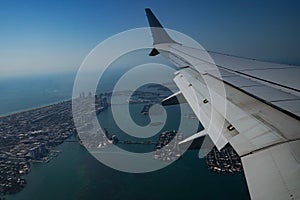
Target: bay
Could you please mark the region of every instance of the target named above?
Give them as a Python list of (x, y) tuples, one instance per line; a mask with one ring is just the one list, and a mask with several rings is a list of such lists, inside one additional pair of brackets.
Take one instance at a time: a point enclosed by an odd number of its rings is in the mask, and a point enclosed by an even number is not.
[[(63, 199), (69, 200), (74, 199), (197, 199), (249, 199), (249, 195), (244, 175), (243, 173), (231, 175), (227, 174), (218, 174), (207, 169), (205, 159), (198, 159), (198, 151), (194, 150), (185, 152), (183, 157), (167, 167), (157, 171), (143, 174), (133, 174), (116, 171), (104, 165), (97, 160), (82, 146), (78, 143), (68, 143), (66, 142), (56, 148), (64, 151), (60, 155), (52, 160), (48, 163), (32, 163), (31, 172), (25, 176), (28, 183), (22, 191), (14, 195), (5, 196), (6, 199), (18, 200)], [(75, 75), (69, 74), (62, 76), (51, 76), (25, 79), (17, 80), (19, 79), (0, 80), (1, 95), (0, 98), (0, 115), (6, 114), (49, 104), (71, 98), (72, 86)], [(99, 117), (99, 121), (104, 123), (111, 133), (119, 131), (115, 124), (109, 120), (112, 116), (110, 111), (102, 113)], [(132, 108), (132, 112), (136, 117), (133, 116), (138, 123), (148, 123), (149, 119), (137, 116), (140, 110), (142, 105), (137, 105)], [(171, 112), (175, 116), (177, 111), (171, 108)], [(172, 126), (167, 126), (166, 129), (173, 128)], [(174, 125), (173, 118), (170, 123)]]
[[(68, 200), (75, 199), (197, 199), (249, 199), (248, 191), (243, 173), (237, 174), (219, 174), (208, 170), (204, 159), (198, 159), (198, 151), (194, 150), (185, 152), (184, 156), (180, 159), (163, 169), (153, 172), (141, 174), (133, 174), (117, 171), (104, 165), (97, 160), (82, 146), (78, 143), (69, 143), (65, 142), (57, 148), (64, 152), (48, 163), (34, 163), (30, 173), (25, 177), (28, 182), (24, 190), (15, 195), (10, 196), (6, 199), (18, 200), (25, 199), (64, 199)], [(111, 112), (107, 111), (101, 114), (101, 118), (111, 119)], [(117, 130), (113, 123), (111, 127), (107, 127), (110, 131)], [(140, 109), (140, 105), (136, 105), (133, 109)]]

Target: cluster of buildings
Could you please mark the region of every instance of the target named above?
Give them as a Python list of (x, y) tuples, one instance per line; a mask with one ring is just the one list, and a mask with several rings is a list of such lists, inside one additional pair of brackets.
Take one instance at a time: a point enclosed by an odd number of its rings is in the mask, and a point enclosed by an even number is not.
[(153, 155), (154, 159), (156, 159), (166, 161), (172, 161), (176, 160), (180, 157), (181, 157), (183, 153), (178, 143), (183, 139), (183, 134), (178, 132), (174, 130), (170, 131), (168, 131), (161, 133), (154, 149)]
[(215, 147), (207, 154), (206, 158), (206, 162), (210, 170), (220, 173), (234, 173), (241, 172), (243, 169), (241, 160), (239, 156), (235, 151), (229, 144), (228, 146), (226, 146), (220, 151)]
[(7, 194), (12, 194), (17, 192), (24, 188), (26, 184), (26, 180), (20, 176), (29, 172), (30, 167), (28, 163), (25, 159), (17, 159), (19, 158), (12, 159), (11, 157), (2, 155), (0, 159), (1, 159), (0, 166), (0, 194), (6, 195)]
[[(95, 131), (91, 120), (94, 110), (98, 114), (107, 109), (110, 105), (110, 100), (112, 93), (104, 93), (97, 95), (93, 99), (90, 93), (86, 96), (83, 92), (74, 102), (76, 108), (73, 112), (79, 112), (78, 118), (73, 118), (72, 107), (72, 101), (70, 100), (47, 106), (17, 113), (8, 116), (0, 117), (0, 195), (12, 194), (18, 192), (26, 185), (26, 180), (21, 176), (30, 172), (30, 162), (48, 162), (53, 157), (57, 155), (57, 151), (53, 148), (62, 143), (73, 134), (77, 134), (78, 129), (83, 131), (87, 135), (80, 135), (79, 142), (90, 148), (102, 148), (116, 143), (129, 144), (155, 144), (153, 158), (165, 161), (172, 161), (178, 159), (183, 153), (177, 143), (183, 139), (183, 134), (173, 131), (167, 131), (160, 134), (157, 142), (147, 141), (140, 142), (138, 141), (120, 141), (116, 135), (111, 135), (105, 130), (99, 130)], [(148, 103), (142, 110), (141, 114), (147, 115), (152, 104), (160, 101), (168, 95), (169, 91), (162, 90), (159, 92), (145, 92), (139, 91), (134, 93), (129, 99), (129, 103)], [(226, 154), (225, 158), (230, 155), (230, 160), (236, 160), (235, 156), (231, 154), (231, 149), (224, 153), (210, 153), (207, 159), (209, 165), (223, 169), (223, 166), (219, 165), (220, 155)], [(86, 109), (85, 104), (93, 107), (96, 109)], [(124, 95), (125, 91), (113, 95)], [(238, 166), (238, 161), (236, 161), (234, 166)], [(75, 128), (74, 121), (76, 122), (77, 131)], [(154, 88), (159, 90), (161, 88)], [(92, 104), (90, 104), (92, 98)]]
[(5, 116), (0, 118), (0, 194), (10, 194), (15, 193), (20, 190), (25, 186), (26, 182), (22, 177), (22, 176), (30, 171), (30, 162), (34, 161), (45, 162), (49, 161), (49, 156), (53, 148), (75, 133), (75, 129), (72, 118), (71, 101), (67, 101), (40, 108), (30, 110)]
[(134, 104), (141, 103), (145, 103), (154, 104), (160, 102), (164, 99), (168, 97), (170, 94), (170, 92), (169, 91), (153, 92), (147, 91), (149, 92), (143, 91), (138, 91), (134, 92), (129, 101), (129, 103)]
[(97, 95), (93, 98), (90, 93), (86, 98), (83, 92), (78, 99), (74, 99), (73, 104), (74, 121), (76, 124), (77, 131), (80, 137), (79, 142), (83, 145), (88, 148), (102, 148), (110, 144), (107, 130), (102, 131), (101, 129), (97, 129), (94, 125), (95, 121), (93, 121), (94, 117), (94, 114), (98, 115), (99, 114), (107, 109), (110, 105), (111, 93), (102, 93)]
[[(0, 195), (12, 194), (18, 192), (25, 186), (26, 180), (21, 176), (30, 172), (30, 162), (47, 162), (58, 153), (53, 148), (60, 144), (72, 135), (77, 133), (73, 120), (80, 121), (76, 125), (80, 124), (79, 129), (86, 130), (87, 136), (81, 136), (81, 143), (88, 143), (88, 146), (99, 148), (114, 143), (118, 143), (119, 141), (116, 135), (109, 136), (107, 131), (99, 132), (94, 135), (88, 131), (93, 129), (93, 125), (88, 121), (92, 114), (83, 106), (78, 105), (79, 109), (74, 109), (79, 112), (82, 119), (73, 119), (72, 110), (72, 101), (70, 100), (43, 107), (17, 113), (2, 117), (0, 117)], [(129, 99), (129, 103), (156, 102), (164, 98), (169, 94), (164, 95), (152, 92), (137, 92)], [(95, 103), (91, 106), (95, 106), (97, 114), (107, 109), (110, 105), (110, 100), (112, 93), (103, 93), (95, 96)], [(84, 104), (93, 98), (91, 92), (86, 95), (83, 92), (79, 97), (77, 102)], [(120, 94), (113, 95), (125, 95), (121, 91)]]

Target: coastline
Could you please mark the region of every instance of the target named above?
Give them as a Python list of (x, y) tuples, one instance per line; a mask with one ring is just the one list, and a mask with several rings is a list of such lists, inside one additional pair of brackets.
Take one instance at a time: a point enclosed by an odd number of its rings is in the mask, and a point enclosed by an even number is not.
[[(212, 199), (229, 198), (236, 195), (236, 199), (250, 199), (248, 193), (246, 184), (243, 173), (239, 174), (218, 174), (208, 169), (204, 159), (197, 159), (198, 155), (198, 151), (187, 151), (183, 157), (166, 168), (158, 171), (145, 174), (132, 174), (120, 172), (110, 168), (96, 160), (83, 146), (77, 143), (64, 142), (55, 148), (63, 151), (63, 153), (56, 157), (48, 163), (33, 163), (30, 173), (23, 177), (29, 182), (24, 189), (18, 193), (11, 195), (3, 196), (8, 200), (39, 199), (43, 199), (47, 200), (54, 199), (64, 199), (68, 200), (77, 199), (100, 199), (104, 197), (112, 197), (108, 199), (136, 199), (133, 197), (139, 197), (147, 199), (151, 198), (155, 199), (182, 198), (194, 199), (199, 197), (199, 187), (203, 187), (200, 196), (209, 197)], [(142, 106), (133, 105), (138, 117), (146, 121), (146, 117), (141, 117), (139, 113)], [(112, 117), (110, 112), (103, 112), (101, 117), (104, 119)], [(210, 193), (216, 188), (222, 188), (218, 193)], [(107, 128), (113, 132), (117, 129), (113, 126)], [(180, 191), (180, 193), (171, 193), (174, 189)], [(200, 180), (210, 184), (202, 184), (198, 181)], [(129, 179), (131, 184), (127, 183)], [(142, 146), (146, 148), (149, 146)]]
[(68, 99), (43, 106), (34, 108), (0, 117), (0, 123), (1, 127), (0, 132), (2, 137), (0, 139), (1, 148), (0, 155), (1, 156), (0, 163), (3, 168), (0, 173), (1, 187), (0, 186), (1, 194), (5, 195), (17, 193), (25, 187), (27, 181), (23, 177), (23, 175), (29, 173), (31, 163), (38, 162), (49, 162), (51, 157), (55, 157), (59, 154), (53, 151), (53, 149), (63, 143), (66, 139), (75, 134), (75, 129), (73, 124), (71, 108), (71, 99)]
[(72, 100), (72, 98), (67, 98), (67, 99), (55, 101), (55, 102), (44, 104), (40, 106), (28, 108), (23, 109), (19, 110), (12, 111), (7, 113), (1, 114), (0, 113), (0, 118), (7, 117), (13, 115), (15, 115), (25, 112), (33, 111), (39, 109), (46, 108), (50, 106), (51, 106), (65, 102)]

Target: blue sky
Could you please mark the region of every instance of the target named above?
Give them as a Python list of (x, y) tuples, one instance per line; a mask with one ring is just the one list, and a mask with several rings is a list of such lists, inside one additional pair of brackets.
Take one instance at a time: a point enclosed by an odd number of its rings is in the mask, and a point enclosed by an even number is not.
[(300, 1), (203, 1), (195, 0), (185, 1), (167, 0), (99, 1), (79, 1), (75, 0), (69, 1), (57, 0), (41, 1), (9, 0), (5, 1), (0, 0), (0, 76), (14, 76), (50, 73), (61, 73), (78, 69), (85, 56), (100, 42), (113, 35), (132, 28), (143, 27), (148, 25), (143, 8), (150, 7), (160, 20), (164, 26), (184, 33), (195, 39), (207, 49), (231, 54), (259, 59), (300, 65), (300, 28), (299, 24), (300, 18)]

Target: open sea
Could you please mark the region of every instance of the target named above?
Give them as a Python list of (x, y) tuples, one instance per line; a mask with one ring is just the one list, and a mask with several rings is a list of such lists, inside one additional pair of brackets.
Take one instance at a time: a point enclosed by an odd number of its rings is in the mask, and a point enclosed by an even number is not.
[[(250, 199), (245, 178), (243, 173), (231, 175), (218, 174), (207, 169), (205, 159), (198, 159), (198, 151), (194, 150), (185, 152), (183, 157), (167, 167), (157, 171), (143, 174), (133, 174), (116, 171), (102, 164), (98, 161), (82, 146), (78, 143), (72, 143), (66, 142), (55, 148), (64, 151), (60, 155), (52, 160), (48, 163), (32, 163), (31, 172), (25, 176), (27, 183), (26, 187), (20, 192), (14, 195), (5, 196), (6, 199), (18, 200), (63, 199), (101, 199), (105, 200), (116, 199), (228, 199)], [(57, 75), (23, 78), (0, 79), (0, 115), (5, 115), (15, 112), (54, 103), (71, 98), (73, 82), (75, 74), (65, 74), (63, 75)], [(115, 123), (110, 123), (108, 119), (112, 118), (110, 108), (98, 116), (100, 123), (106, 123), (106, 128), (111, 132), (118, 131)], [(137, 104), (131, 107), (132, 113), (139, 113), (142, 105)], [(142, 123), (147, 123), (148, 118), (144, 116), (134, 116)], [(169, 112), (175, 116), (176, 109), (170, 108)]]

